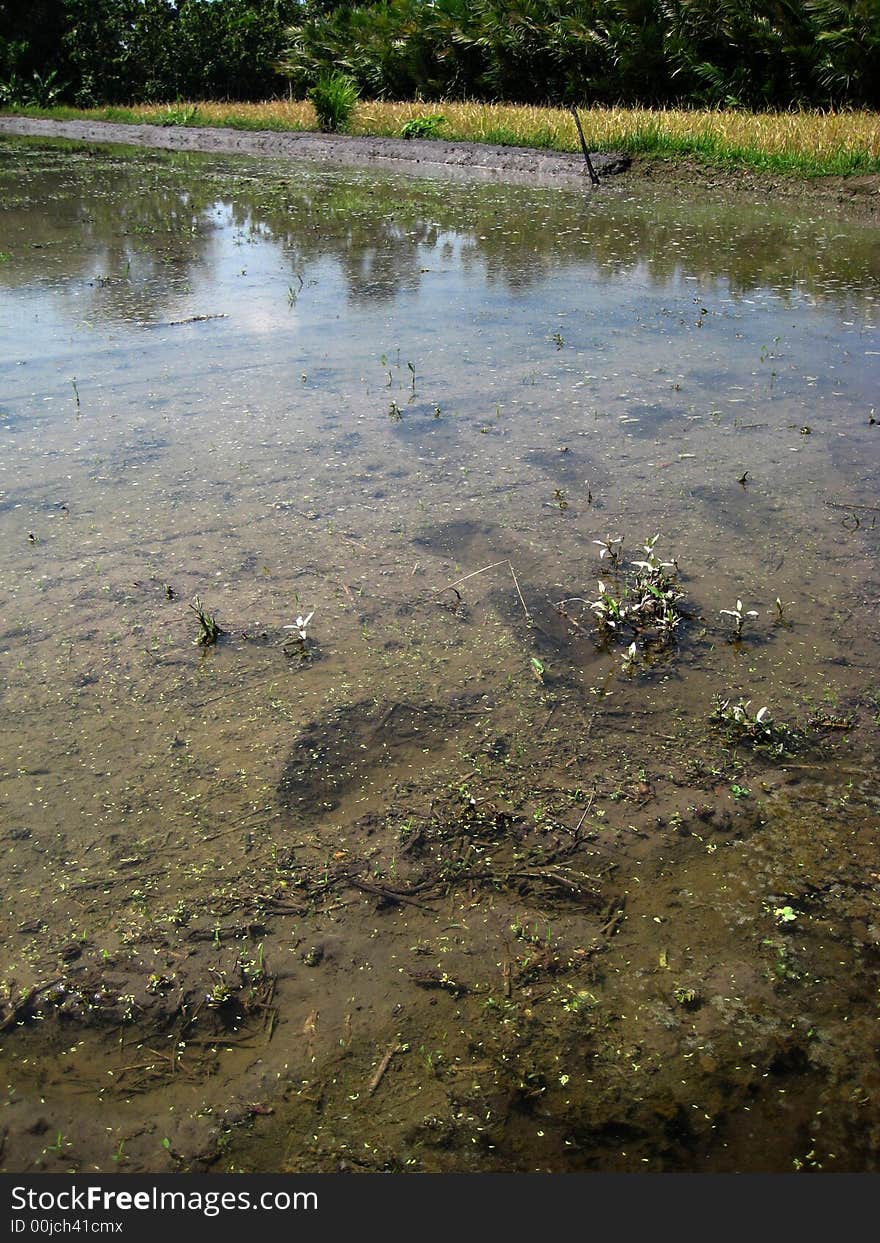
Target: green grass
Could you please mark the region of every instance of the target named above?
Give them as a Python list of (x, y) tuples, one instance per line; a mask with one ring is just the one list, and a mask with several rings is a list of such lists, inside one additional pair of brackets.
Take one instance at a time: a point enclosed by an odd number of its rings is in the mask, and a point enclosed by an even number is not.
[[(880, 173), (880, 115), (868, 111), (755, 113), (738, 110), (667, 110), (596, 108), (581, 113), (587, 143), (592, 151), (623, 151), (634, 155), (670, 159), (695, 159), (710, 165), (804, 178)], [(580, 151), (572, 116), (563, 109), (448, 101), (428, 105), (409, 102), (362, 101), (357, 104), (348, 130), (351, 134), (399, 137), (404, 125), (441, 108), (444, 118), (442, 140), (479, 142), (572, 152)], [(258, 104), (232, 104), (199, 102), (76, 109), (67, 107), (7, 109), (25, 115), (62, 120), (86, 120), (136, 124), (218, 126), (242, 130), (317, 131), (314, 107), (307, 101), (275, 101)]]

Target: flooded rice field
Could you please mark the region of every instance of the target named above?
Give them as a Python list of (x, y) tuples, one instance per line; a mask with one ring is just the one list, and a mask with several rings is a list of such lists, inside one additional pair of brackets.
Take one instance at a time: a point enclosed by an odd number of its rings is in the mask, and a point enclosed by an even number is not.
[(0, 843), (2, 847), (2, 1164), (6, 1171), (868, 1171), (880, 1167), (880, 777), (880, 526), (880, 257), (876, 229), (820, 208), (680, 197), (621, 178), (595, 192), (417, 180), (270, 161), (2, 141), (0, 145)]

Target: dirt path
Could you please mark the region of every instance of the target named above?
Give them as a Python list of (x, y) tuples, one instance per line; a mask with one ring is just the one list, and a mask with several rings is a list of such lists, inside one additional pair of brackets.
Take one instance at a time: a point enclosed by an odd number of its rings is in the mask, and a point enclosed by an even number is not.
[[(234, 129), (174, 127), (78, 121), (63, 122), (25, 117), (0, 117), (0, 133), (34, 137), (58, 137), (81, 141), (127, 144), (172, 150), (233, 153), (295, 158), (342, 165), (373, 165), (386, 169), (403, 169), (416, 175), (479, 178), (546, 185), (589, 185), (585, 163), (581, 155), (512, 147), (428, 140), (328, 135), (306, 132), (239, 131)], [(601, 177), (625, 171), (631, 163), (628, 156), (619, 154), (592, 155), (593, 166)]]

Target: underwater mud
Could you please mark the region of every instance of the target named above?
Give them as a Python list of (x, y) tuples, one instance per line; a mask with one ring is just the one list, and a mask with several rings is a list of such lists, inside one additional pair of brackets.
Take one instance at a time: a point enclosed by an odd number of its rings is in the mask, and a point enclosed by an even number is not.
[(7, 140), (0, 144), (0, 423), (2, 973), (3, 1159), (4, 1170), (875, 1171), (880, 1119), (875, 1027), (880, 945), (877, 499), (878, 257), (870, 229), (819, 208), (732, 207), (604, 186), (602, 195), (418, 181), (269, 161), (54, 147)]

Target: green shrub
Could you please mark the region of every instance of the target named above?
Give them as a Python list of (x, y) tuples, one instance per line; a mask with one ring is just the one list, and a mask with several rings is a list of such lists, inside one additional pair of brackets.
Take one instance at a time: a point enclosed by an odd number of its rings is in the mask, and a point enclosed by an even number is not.
[(446, 120), (444, 115), (429, 115), (411, 119), (403, 125), (400, 132), (402, 137), (406, 139), (415, 138), (432, 138), (438, 136)]
[(161, 124), (166, 127), (179, 126), (186, 126), (197, 124), (199, 119), (199, 109), (197, 105), (174, 105), (168, 104), (164, 110), (162, 117)]
[(64, 88), (57, 80), (57, 71), (51, 70), (44, 75), (34, 71), (28, 81), (13, 71), (5, 82), (0, 82), (0, 103), (13, 106), (49, 108), (55, 105)]
[(360, 92), (357, 83), (348, 75), (338, 71), (321, 76), (308, 93), (308, 97), (315, 109), (319, 127), (322, 132), (337, 132), (346, 128), (352, 114)]

